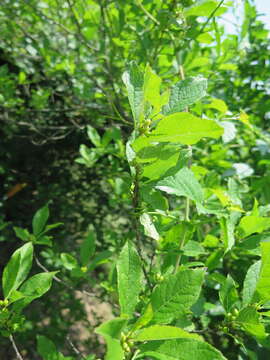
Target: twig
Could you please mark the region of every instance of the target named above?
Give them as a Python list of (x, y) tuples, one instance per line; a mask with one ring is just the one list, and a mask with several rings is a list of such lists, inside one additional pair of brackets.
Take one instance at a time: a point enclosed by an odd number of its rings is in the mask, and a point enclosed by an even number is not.
[(208, 24), (212, 18), (213, 18), (216, 12), (221, 6), (225, 0), (221, 0), (217, 7), (216, 7), (210, 15), (207, 20), (202, 27), (197, 36), (198, 37), (202, 32), (203, 34), (203, 32), (205, 28)]
[(18, 349), (12, 334), (9, 337), (10, 340), (12, 344), (12, 346), (15, 352), (18, 359), (20, 360), (24, 360)]
[[(182, 255), (181, 252), (182, 249), (185, 243), (187, 233), (187, 229), (185, 227), (184, 232), (184, 233), (179, 241), (179, 248), (180, 252), (178, 256), (177, 257), (175, 265), (174, 273), (177, 273), (178, 268), (180, 264)], [(187, 196), (185, 204), (185, 213), (184, 218), (186, 222), (189, 222), (190, 221), (189, 217), (190, 211), (190, 200)], [(179, 70), (181, 80), (184, 80), (185, 78), (184, 69), (182, 65), (180, 65)], [(191, 165), (191, 161), (189, 159), (188, 163), (188, 167), (192, 166)], [(189, 144), (188, 149), (192, 151), (192, 148)], [(184, 112), (188, 112), (188, 108), (185, 108)]]
[(151, 19), (155, 24), (160, 25), (160, 23), (153, 15), (149, 13), (145, 7), (144, 7), (140, 1), (141, 0), (136, 0), (136, 2), (137, 6), (141, 8), (141, 9), (149, 19)]
[(87, 359), (86, 358), (78, 349), (71, 340), (69, 335), (67, 335), (66, 338), (68, 342), (75, 354), (79, 356), (83, 359)]
[[(75, 289), (70, 285), (58, 277), (57, 276), (53, 276), (53, 279), (57, 282), (63, 285), (69, 289), (74, 291), (82, 293), (90, 297), (96, 297), (96, 295), (89, 292), (85, 290), (81, 290)], [(39, 259), (35, 256), (34, 257), (37, 265), (44, 271), (46, 272), (50, 272), (49, 271), (44, 265), (40, 263)]]
[(76, 26), (77, 27), (78, 35), (85, 46), (91, 50), (97, 51), (97, 49), (90, 45), (86, 39), (85, 38), (82, 32), (81, 26), (78, 20), (75, 12), (73, 6), (73, 4), (71, 4), (70, 0), (67, 0), (67, 2)]

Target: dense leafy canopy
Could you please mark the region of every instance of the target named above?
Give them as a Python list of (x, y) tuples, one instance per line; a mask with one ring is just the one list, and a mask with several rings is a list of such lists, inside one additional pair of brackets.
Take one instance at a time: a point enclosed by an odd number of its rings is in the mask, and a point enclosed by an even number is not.
[[(119, 360), (152, 359), (257, 360), (270, 357), (270, 319), (270, 140), (268, 123), (270, 111), (269, 86), (269, 32), (260, 20), (253, 0), (239, 2), (211, 0), (152, 1), (144, 0), (41, 0), (2, 0), (0, 7), (0, 98), (1, 143), (0, 148), (1, 204), (0, 226), (2, 285), (0, 305), (0, 357), (53, 360), (96, 359)], [(232, 34), (225, 31), (223, 15), (237, 9), (243, 13)]]

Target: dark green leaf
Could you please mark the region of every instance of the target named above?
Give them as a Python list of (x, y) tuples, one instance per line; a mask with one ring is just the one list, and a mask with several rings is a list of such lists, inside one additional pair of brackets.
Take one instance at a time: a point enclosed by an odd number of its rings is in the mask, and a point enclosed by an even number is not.
[(38, 210), (35, 214), (33, 218), (32, 224), (33, 230), (34, 235), (37, 236), (44, 230), (46, 224), (49, 217), (49, 210), (48, 205), (45, 205), (45, 206)]

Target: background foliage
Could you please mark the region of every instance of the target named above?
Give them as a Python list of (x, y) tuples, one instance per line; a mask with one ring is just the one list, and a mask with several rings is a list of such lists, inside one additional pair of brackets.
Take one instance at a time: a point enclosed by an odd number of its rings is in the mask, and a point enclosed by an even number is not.
[[(161, 1), (87, 0), (70, 1), (2, 0), (0, 7), (0, 99), (1, 142), (0, 146), (1, 206), (1, 257), (0, 264), (3, 269), (14, 250), (21, 246), (23, 237), (30, 239), (29, 234), (18, 236), (20, 230), (14, 231), (14, 226), (30, 230), (34, 213), (48, 202), (50, 211), (49, 224), (64, 223), (52, 229), (53, 239), (43, 239), (35, 248), (32, 274), (42, 271), (59, 271), (50, 291), (23, 311), (26, 321), (13, 320), (18, 326), (15, 332), (16, 343), (25, 359), (39, 359), (47, 336), (66, 355), (81, 358), (83, 353), (90, 359), (104, 356), (104, 345), (93, 329), (103, 321), (118, 315), (116, 261), (125, 241), (135, 239), (137, 231), (133, 221), (134, 205), (130, 191), (132, 181), (125, 153), (125, 145), (134, 127), (122, 75), (128, 64), (135, 60), (142, 70), (148, 65), (162, 78), (162, 92), (185, 76), (202, 76), (208, 80), (207, 95), (191, 108), (193, 114), (218, 120), (226, 130), (221, 140), (205, 138), (193, 146), (192, 170), (205, 188), (213, 190), (209, 197), (209, 205), (214, 209), (233, 207), (243, 209), (243, 215), (259, 216), (268, 219), (270, 194), (270, 171), (268, 123), (270, 111), (269, 88), (269, 32), (258, 17), (254, 3), (248, 0), (244, 1), (244, 19), (233, 34), (226, 34), (221, 21), (223, 14), (234, 9), (235, 3), (228, 1)], [(202, 247), (188, 250), (182, 257), (197, 262), (203, 261), (212, 273), (206, 281), (204, 294), (196, 304), (195, 324), (208, 342), (218, 348), (229, 359), (260, 359), (270, 354), (268, 347), (249, 334), (241, 335), (218, 328), (224, 317), (223, 302), (219, 299), (218, 289), (229, 275), (241, 292), (248, 268), (260, 258), (258, 247), (260, 240), (268, 238), (268, 222), (258, 231), (241, 230), (234, 249), (228, 245), (224, 255), (224, 243), (231, 242), (227, 219), (218, 221), (212, 215), (199, 218), (191, 208), (194, 223), (190, 231)], [(151, 265), (157, 251), (167, 250), (166, 244), (158, 248), (150, 237), (145, 236), (140, 250), (150, 274), (150, 287), (154, 285), (160, 275)], [(164, 241), (170, 243), (171, 225), (155, 213), (151, 215), (159, 233), (169, 231)], [(9, 359), (16, 358), (6, 333), (2, 334), (0, 351)], [(184, 213), (182, 198), (170, 200), (170, 209)], [(189, 318), (183, 318), (178, 326), (192, 330)], [(143, 202), (149, 203), (146, 186)], [(248, 237), (249, 242), (241, 242), (241, 237)], [(240, 219), (229, 219), (235, 225)], [(162, 266), (166, 273), (166, 260)], [(81, 352), (77, 355), (74, 346)], [(95, 241), (95, 249), (90, 249)]]

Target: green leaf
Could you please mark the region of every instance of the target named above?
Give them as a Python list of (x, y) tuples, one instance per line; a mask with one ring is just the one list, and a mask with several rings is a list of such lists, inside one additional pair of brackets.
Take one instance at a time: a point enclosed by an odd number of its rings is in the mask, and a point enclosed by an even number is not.
[(101, 144), (101, 140), (100, 136), (95, 128), (94, 129), (91, 125), (87, 125), (87, 134), (92, 143), (97, 147), (99, 147)]
[[(210, 17), (210, 16), (215, 9), (217, 8), (219, 2), (211, 0), (213, 1), (205, 1), (201, 2), (197, 5), (195, 5), (189, 8), (185, 11), (185, 16), (199, 16)], [(221, 7), (215, 12), (215, 16), (218, 16), (226, 12), (226, 7)]]
[(33, 253), (33, 247), (32, 243), (27, 243), (21, 247), (14, 252), (8, 263), (4, 269), (2, 279), (2, 283), (3, 291), (5, 298), (9, 297), (12, 291), (17, 290), (18, 288), (26, 278), (30, 270), (32, 265)]
[(226, 358), (216, 349), (209, 344), (205, 342), (195, 339), (183, 338), (185, 339), (180, 339), (161, 341), (151, 341), (139, 347), (142, 353), (139, 357), (146, 358), (146, 356), (150, 356), (155, 359), (162, 360), (226, 360)]
[(42, 358), (44, 360), (73, 360), (73, 358), (71, 357), (66, 357), (57, 351), (56, 347), (52, 341), (48, 338), (44, 336), (38, 334), (37, 339), (37, 350), (39, 354)]
[(124, 352), (121, 345), (120, 340), (122, 331), (125, 326), (127, 322), (127, 320), (122, 318), (117, 318), (110, 320), (102, 324), (97, 328), (95, 330), (96, 333), (102, 335), (104, 338), (107, 344), (107, 351), (106, 353), (105, 360), (120, 360), (124, 359)]
[(115, 318), (111, 320), (105, 322), (95, 329), (95, 332), (103, 336), (108, 335), (113, 338), (118, 339), (120, 339), (122, 330), (125, 326), (127, 322), (127, 319), (121, 318)]
[(51, 225), (46, 225), (45, 230), (43, 231), (43, 235), (44, 234), (52, 230), (53, 229), (54, 229), (62, 225), (64, 225), (64, 223), (58, 222), (59, 223), (49, 224)]
[(159, 178), (163, 175), (171, 168), (176, 166), (181, 155), (181, 149), (179, 145), (169, 144), (158, 144), (154, 146), (148, 146), (144, 147), (144, 143), (141, 141), (142, 147), (140, 148), (140, 142), (137, 142), (137, 147), (135, 142), (134, 148), (136, 148), (136, 153), (137, 157), (136, 159), (138, 163), (143, 163), (143, 170), (142, 177), (147, 177), (153, 180)]
[(164, 210), (164, 211), (168, 209), (168, 203), (164, 196), (160, 193), (161, 192), (156, 190), (151, 186), (144, 185), (140, 189), (143, 200), (144, 201), (148, 204), (155, 210)]
[(185, 196), (199, 203), (203, 203), (203, 190), (192, 171), (186, 167), (183, 168), (174, 175), (166, 178), (158, 182), (156, 188), (169, 194), (172, 194), (180, 196)]
[(32, 225), (34, 235), (37, 236), (44, 230), (46, 224), (49, 217), (49, 210), (48, 205), (45, 205), (45, 206), (38, 210), (35, 214), (33, 218)]
[(239, 232), (241, 237), (246, 237), (254, 233), (260, 233), (269, 228), (270, 228), (270, 218), (255, 216), (244, 216), (241, 220), (239, 224)]
[(91, 257), (94, 255), (95, 251), (95, 246), (96, 236), (93, 228), (92, 230), (90, 230), (87, 236), (82, 243), (80, 247), (80, 258), (82, 266), (86, 266), (89, 262)]
[(234, 230), (235, 232), (235, 226), (241, 214), (240, 212), (231, 212), (228, 217), (223, 217), (220, 219), (221, 233), (221, 238), (224, 244), (224, 248), (225, 252), (231, 250), (235, 243)]
[(201, 340), (200, 336), (199, 336), (195, 334), (188, 333), (188, 332), (180, 328), (172, 326), (164, 325), (154, 325), (147, 328), (145, 328), (137, 332), (132, 338), (133, 341), (141, 341), (162, 340), (168, 339), (187, 338), (193, 338), (199, 340)]
[(105, 356), (105, 360), (124, 360), (125, 358), (124, 352), (122, 348), (120, 340), (109, 337), (111, 336), (105, 335), (103, 336), (106, 342), (107, 346), (107, 351)]
[(260, 321), (260, 316), (257, 312), (255, 307), (253, 306), (247, 306), (240, 311), (236, 321), (242, 328), (243, 330), (261, 340), (265, 339), (266, 335), (265, 330), (263, 325)]
[(251, 265), (247, 272), (244, 282), (243, 286), (242, 301), (242, 307), (246, 306), (251, 303), (253, 297), (255, 292), (260, 273), (261, 265), (261, 261), (258, 261)]
[(234, 280), (232, 278), (230, 275), (228, 275), (225, 282), (221, 287), (220, 291), (219, 292), (219, 297), (222, 304), (226, 312), (230, 312), (233, 307), (238, 301), (239, 299)]
[(24, 298), (19, 300), (15, 303), (13, 308), (16, 312), (20, 311), (35, 299), (40, 297), (44, 294), (50, 289), (52, 282), (52, 280), (56, 272), (43, 272), (45, 273), (40, 273), (35, 275), (31, 277), (23, 283), (19, 290), (24, 296)]
[(143, 213), (140, 217), (140, 222), (144, 228), (144, 231), (145, 235), (150, 237), (158, 241), (160, 237), (151, 218), (149, 214), (145, 213)]
[(29, 241), (31, 237), (31, 236), (28, 230), (26, 229), (25, 229), (18, 227), (14, 226), (16, 227), (13, 227), (14, 230), (17, 237), (24, 241)]
[[(204, 254), (206, 253), (203, 247), (198, 241), (189, 240), (186, 244), (183, 249), (184, 255), (189, 256), (190, 256), (194, 257), (199, 255)], [(188, 237), (188, 235), (185, 235), (185, 241)]]
[(151, 307), (152, 305), (153, 315), (152, 322), (161, 324), (165, 324), (169, 323), (182, 314), (190, 309), (191, 306), (195, 303), (199, 296), (204, 276), (204, 270), (197, 269), (195, 270), (186, 270), (180, 271), (176, 274), (170, 275), (154, 289), (150, 299)]
[(60, 257), (64, 267), (68, 270), (71, 270), (77, 267), (78, 267), (78, 263), (76, 259), (71, 255), (68, 253), (61, 253)]
[(228, 110), (228, 108), (226, 104), (223, 100), (215, 98), (213, 98), (211, 103), (207, 105), (206, 104), (206, 108), (210, 108), (215, 109), (222, 113), (226, 113)]
[(112, 252), (108, 250), (106, 250), (99, 253), (94, 257), (90, 263), (88, 270), (91, 271), (95, 269), (96, 267), (109, 261), (110, 257), (112, 256)]
[(192, 77), (182, 80), (177, 83), (172, 87), (168, 104), (163, 107), (163, 114), (167, 115), (175, 113), (180, 112), (186, 109), (186, 107), (194, 103), (199, 100), (206, 95), (207, 84), (207, 80), (201, 77)]
[(153, 111), (151, 113), (156, 114), (160, 111), (161, 107), (161, 97), (160, 93), (161, 79), (157, 74), (153, 72), (153, 71), (149, 65), (147, 65), (145, 69), (144, 80), (144, 101), (146, 102), (148, 101), (153, 107)]
[(129, 68), (123, 75), (122, 79), (127, 89), (129, 102), (130, 104), (135, 124), (138, 124), (142, 115), (143, 111), (143, 102), (144, 96), (143, 92), (144, 78), (143, 74), (138, 67), (135, 62), (131, 62)]
[(37, 338), (37, 350), (39, 354), (40, 355), (41, 355), (44, 360), (59, 360), (59, 357), (58, 352), (54, 344), (51, 340), (44, 336), (38, 335)]
[(266, 302), (270, 301), (270, 242), (261, 242), (261, 248), (262, 256), (260, 273), (256, 288), (255, 295), (254, 293), (253, 301), (258, 301), (262, 303), (266, 303)]
[(127, 241), (120, 254), (119, 258), (117, 262), (117, 269), (118, 287), (119, 299), (121, 310), (121, 316), (132, 316), (138, 301), (138, 297), (142, 287), (142, 277), (143, 275), (140, 257), (139, 256), (133, 244), (129, 241)]
[(144, 146), (149, 146), (152, 144), (163, 142), (180, 143), (180, 144), (191, 145), (196, 143), (200, 140), (205, 137), (216, 138), (220, 137), (224, 133), (224, 129), (213, 120), (199, 118), (194, 116), (189, 113), (174, 113), (176, 114), (169, 115), (160, 120), (155, 130), (153, 130), (147, 138), (142, 136), (136, 139), (132, 146), (136, 152), (136, 147), (144, 138)]

